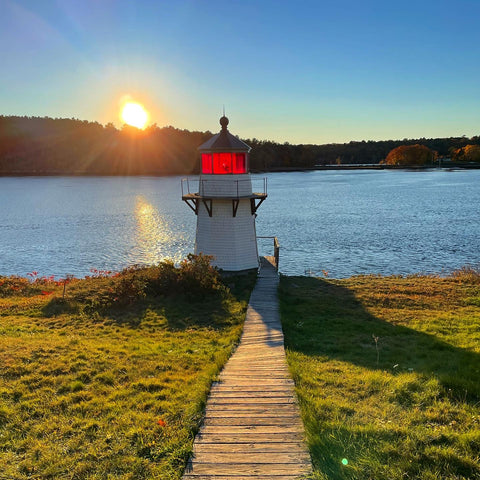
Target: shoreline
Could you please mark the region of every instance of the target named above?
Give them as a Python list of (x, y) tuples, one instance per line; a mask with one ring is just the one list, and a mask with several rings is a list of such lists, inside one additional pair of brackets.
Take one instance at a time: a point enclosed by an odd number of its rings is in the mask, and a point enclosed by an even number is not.
[[(373, 164), (350, 164), (336, 165), (320, 165), (313, 167), (282, 167), (267, 169), (251, 169), (250, 173), (257, 174), (291, 172), (324, 171), (335, 170), (409, 170), (413, 171), (434, 170), (459, 170), (480, 169), (480, 164), (462, 164), (432, 165), (395, 165)], [(197, 172), (173, 173), (148, 172), (128, 175), (111, 173), (62, 172), (25, 172), (14, 171), (10, 172), (0, 172), (0, 178), (17, 177), (174, 177), (191, 176), (200, 175)]]

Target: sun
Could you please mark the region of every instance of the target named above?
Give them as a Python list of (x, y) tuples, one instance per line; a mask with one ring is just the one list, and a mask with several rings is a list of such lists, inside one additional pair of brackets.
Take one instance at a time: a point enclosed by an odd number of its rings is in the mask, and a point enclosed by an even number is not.
[(144, 107), (140, 104), (136, 102), (127, 102), (123, 107), (121, 113), (121, 117), (123, 121), (127, 124), (135, 127), (140, 129), (144, 129), (147, 123), (148, 119), (148, 113)]

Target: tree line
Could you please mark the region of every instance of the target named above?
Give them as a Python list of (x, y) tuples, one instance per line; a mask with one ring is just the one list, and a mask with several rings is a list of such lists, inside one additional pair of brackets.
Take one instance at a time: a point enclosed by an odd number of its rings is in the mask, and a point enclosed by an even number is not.
[[(161, 127), (154, 125), (142, 130), (125, 125), (119, 130), (112, 124), (102, 125), (97, 122), (82, 121), (77, 119), (56, 119), (45, 117), (0, 116), (0, 175), (174, 175), (198, 173), (200, 163), (197, 148), (214, 134), (210, 131), (202, 132), (178, 129), (171, 126)], [(370, 141), (353, 141), (348, 143), (319, 145), (307, 144), (296, 145), (256, 139), (242, 139), (253, 148), (250, 154), (250, 166), (252, 171), (271, 171), (315, 168), (326, 165), (343, 164), (376, 164), (384, 162), (390, 152), (399, 146), (422, 145), (435, 152), (436, 156), (465, 159), (477, 149), (471, 146), (480, 146), (480, 135), (470, 138), (464, 137)]]

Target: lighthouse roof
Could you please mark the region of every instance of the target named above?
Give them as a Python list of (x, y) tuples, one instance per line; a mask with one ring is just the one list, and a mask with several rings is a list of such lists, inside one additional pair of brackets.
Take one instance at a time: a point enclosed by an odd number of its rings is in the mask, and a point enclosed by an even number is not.
[(227, 117), (223, 116), (220, 120), (222, 130), (200, 146), (197, 148), (201, 152), (226, 152), (230, 151), (237, 152), (250, 152), (251, 147), (228, 131), (227, 127), (229, 122)]

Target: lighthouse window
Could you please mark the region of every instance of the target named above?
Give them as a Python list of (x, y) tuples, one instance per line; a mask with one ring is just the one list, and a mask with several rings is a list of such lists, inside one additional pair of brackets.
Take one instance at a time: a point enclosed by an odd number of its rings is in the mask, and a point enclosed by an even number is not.
[(202, 154), (202, 173), (209, 174), (213, 173), (212, 156), (211, 154)]
[(237, 174), (246, 173), (246, 157), (244, 153), (237, 153), (231, 155), (235, 157), (234, 162), (233, 173)]

